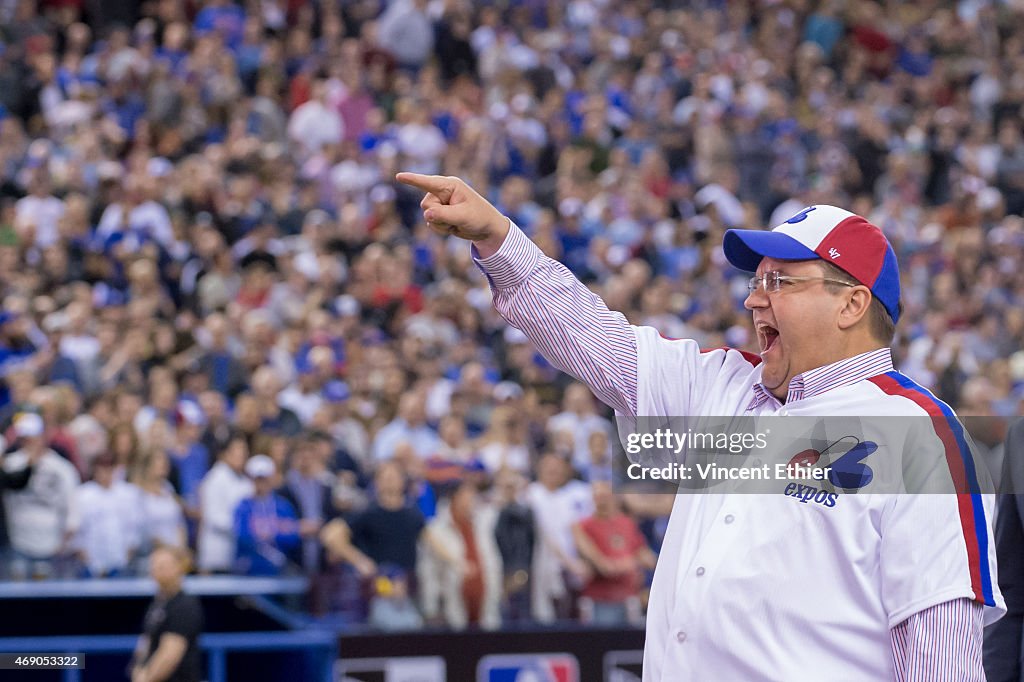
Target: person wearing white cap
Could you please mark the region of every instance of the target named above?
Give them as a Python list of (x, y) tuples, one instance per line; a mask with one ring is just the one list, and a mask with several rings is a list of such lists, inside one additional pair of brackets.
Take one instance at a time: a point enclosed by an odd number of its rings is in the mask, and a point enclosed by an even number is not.
[(254, 488), (253, 494), (240, 502), (234, 513), (234, 528), (237, 541), (236, 571), (250, 575), (279, 575), (287, 569), (300, 545), (299, 520), (295, 509), (286, 499), (275, 491), (278, 481), (276, 464), (268, 455), (258, 454), (251, 457), (246, 464), (245, 472), (253, 480)]
[(10, 475), (27, 467), (32, 466), (32, 473), (24, 489), (10, 491), (3, 496), (13, 558), (8, 567), (14, 577), (43, 576), (52, 575), (56, 569), (55, 561), (64, 549), (69, 521), (69, 504), (73, 493), (80, 481), (78, 471), (70, 462), (48, 447), (44, 435), (45, 426), (42, 417), (34, 413), (24, 413), (14, 418), (14, 434), (21, 445), (3, 459), (3, 469)]
[[(459, 178), (398, 173), (397, 180), (424, 191), (423, 218), (434, 231), (473, 241), (473, 256), (489, 280), (496, 308), (509, 323), (522, 330), (553, 365), (582, 380), (621, 417), (720, 416), (781, 417), (847, 417), (870, 429), (879, 416), (895, 416), (918, 425), (908, 449), (883, 438), (856, 451), (856, 468), (819, 469), (829, 480), (802, 488), (808, 496), (793, 496), (786, 479), (770, 481), (772, 494), (677, 494), (653, 581), (647, 614), (643, 681), (715, 679), (982, 680), (982, 630), (1007, 610), (997, 582), (992, 518), (994, 495), (984, 494), (959, 422), (950, 408), (893, 367), (890, 346), (902, 311), (896, 255), (882, 231), (862, 217), (830, 205), (809, 206), (771, 230), (728, 230), (723, 241), (724, 258), (737, 269), (752, 272), (744, 305), (751, 312), (760, 354), (722, 348), (703, 352), (693, 339), (665, 339), (654, 328), (631, 325), (557, 262), (547, 257), (506, 217)], [(958, 494), (878, 494), (871, 467), (881, 470), (907, 450), (935, 452), (941, 465), (930, 469), (930, 478)], [(796, 450), (793, 461), (812, 452)]]

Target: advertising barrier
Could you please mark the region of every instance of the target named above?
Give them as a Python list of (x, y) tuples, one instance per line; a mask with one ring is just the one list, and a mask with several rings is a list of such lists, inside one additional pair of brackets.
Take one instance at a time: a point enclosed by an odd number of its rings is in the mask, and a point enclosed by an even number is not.
[(395, 634), (344, 634), (340, 636), (335, 682), (443, 682), (448, 679), (482, 682), (579, 682), (583, 681), (626, 682), (639, 679), (644, 633), (638, 629), (590, 629), (569, 626), (557, 628), (492, 632), (419, 632)]

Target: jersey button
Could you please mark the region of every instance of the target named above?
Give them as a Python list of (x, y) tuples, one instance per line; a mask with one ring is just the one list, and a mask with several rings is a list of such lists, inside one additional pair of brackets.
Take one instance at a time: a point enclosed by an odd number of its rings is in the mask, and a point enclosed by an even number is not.
[(699, 577), (703, 576), (705, 573), (705, 568), (703, 567), (698, 567), (696, 570), (696, 576)]
[(676, 635), (676, 638), (679, 643), (681, 643), (685, 642), (687, 635), (684, 631), (678, 631)]
[(727, 514), (724, 518), (724, 523), (729, 524), (733, 523), (735, 519), (734, 515), (731, 514)]

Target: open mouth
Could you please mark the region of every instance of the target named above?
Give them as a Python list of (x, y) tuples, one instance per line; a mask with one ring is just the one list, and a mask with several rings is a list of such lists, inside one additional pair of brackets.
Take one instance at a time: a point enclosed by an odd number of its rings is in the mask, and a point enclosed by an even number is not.
[(758, 340), (760, 344), (762, 357), (768, 353), (777, 343), (779, 336), (778, 330), (770, 325), (763, 323), (759, 323), (757, 327)]

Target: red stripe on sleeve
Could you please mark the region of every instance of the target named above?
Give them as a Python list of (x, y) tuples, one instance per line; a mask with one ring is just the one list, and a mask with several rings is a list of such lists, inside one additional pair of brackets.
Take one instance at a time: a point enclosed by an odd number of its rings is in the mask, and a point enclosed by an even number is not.
[(966, 475), (958, 444), (945, 416), (932, 398), (919, 391), (903, 387), (894, 379), (884, 374), (868, 379), (886, 393), (907, 398), (926, 411), (931, 418), (936, 434), (943, 443), (946, 459), (955, 487), (961, 527), (967, 550), (971, 584), (975, 600), (984, 603), (981, 575), (981, 559), (975, 527), (972, 497), (967, 486)]

